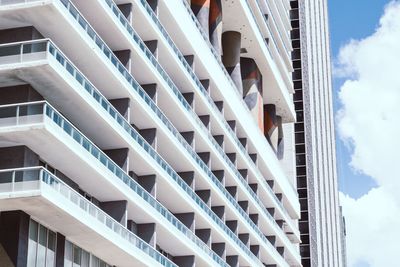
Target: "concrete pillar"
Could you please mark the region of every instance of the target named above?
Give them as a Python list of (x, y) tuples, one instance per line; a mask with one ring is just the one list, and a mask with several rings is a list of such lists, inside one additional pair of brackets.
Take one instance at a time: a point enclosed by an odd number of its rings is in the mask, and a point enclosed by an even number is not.
[(149, 41), (144, 41), (145, 44), (150, 51), (157, 60), (158, 56), (158, 40), (147, 40)]
[(201, 152), (196, 154), (198, 154), (198, 155), (205, 164), (210, 167), (211, 163), (211, 161), (210, 152)]
[(239, 234), (238, 236), (241, 241), (248, 247), (250, 246), (250, 235), (247, 233), (241, 233), (243, 234)]
[(225, 223), (230, 230), (236, 235), (238, 235), (238, 221), (236, 220), (229, 220), (231, 221), (226, 221), (226, 223)]
[(212, 246), (211, 247), (214, 252), (223, 259), (225, 260), (226, 256), (226, 247), (225, 243), (212, 243)]
[(127, 201), (125, 200), (121, 200), (119, 201), (114, 201), (100, 202), (100, 208), (109, 215), (113, 218), (120, 223), (125, 226), (127, 222), (126, 223), (127, 217)]
[(209, 38), (211, 43), (218, 55), (221, 55), (222, 51), (222, 27), (223, 29), (222, 18), (223, 14), (222, 11), (222, 7), (221, 0), (210, 0), (209, 22)]
[(204, 202), (205, 202), (208, 207), (211, 207), (211, 191), (209, 190), (196, 190), (195, 192), (203, 201)]
[(158, 0), (147, 0), (148, 3), (151, 8), (156, 15), (158, 15)]
[(56, 235), (56, 263), (55, 267), (64, 267), (65, 249), (65, 236), (60, 233), (57, 232)]
[(128, 98), (120, 98), (118, 99), (113, 99), (109, 100), (109, 101), (118, 112), (129, 122), (130, 120), (130, 99)]
[[(44, 37), (35, 27), (31, 26), (26, 26), (28, 27), (23, 27), (6, 29), (0, 30), (0, 44), (18, 42), (32, 40), (43, 39)], [(34, 47), (32, 47), (33, 51)]]
[(188, 92), (186, 93), (182, 93), (182, 95), (188, 103), (192, 108), (193, 110), (195, 107), (195, 102), (194, 93), (192, 92)]
[(226, 256), (226, 262), (229, 266), (234, 267), (239, 267), (239, 256), (237, 255), (233, 255), (229, 256)]
[(222, 48), (223, 50), (222, 61), (227, 71), (230, 75), (233, 81), (237, 88), (237, 89), (241, 96), (243, 93), (242, 80), (241, 76), (240, 63), (241, 36), (241, 33), (233, 31), (227, 31), (222, 34)]
[(194, 55), (185, 55), (184, 57), (186, 61), (193, 71), (194, 71), (195, 68), (194, 63)]
[(156, 103), (157, 103), (157, 84), (142, 84), (141, 86), (143, 89), (152, 100)]
[(133, 12), (132, 3), (127, 3), (125, 4), (121, 4), (117, 5), (120, 10), (128, 21), (129, 21), (130, 24), (132, 24), (133, 16)]
[(196, 147), (195, 146), (194, 131), (190, 131), (186, 132), (182, 132), (180, 133), (181, 135), (192, 148)]
[(157, 242), (156, 241), (156, 224), (154, 223), (147, 223), (145, 224), (136, 224), (137, 230), (137, 235), (146, 242), (150, 245), (155, 248)]
[(226, 188), (226, 189), (235, 200), (237, 201), (238, 197), (237, 192), (237, 187), (235, 186), (229, 186), (227, 187)]
[[(29, 85), (24, 84), (26, 85), (21, 85), (5, 87), (1, 87), (0, 90), (0, 105), (3, 105), (17, 103), (28, 102), (39, 101), (44, 99), (34, 88)], [(1, 38), (1, 29), (0, 31), (0, 40)]]
[(150, 128), (146, 129), (141, 129), (138, 131), (141, 136), (156, 150), (157, 150), (157, 129), (155, 128)]
[(194, 14), (197, 18), (199, 22), (208, 37), (209, 31), (209, 14), (210, 4), (210, 0), (191, 0), (191, 8)]
[(200, 119), (206, 127), (209, 131), (210, 129), (210, 116), (208, 115), (200, 115), (199, 117)]
[(195, 256), (191, 255), (189, 256), (177, 256), (173, 257), (172, 261), (180, 267), (194, 267), (195, 265)]
[(211, 229), (196, 229), (195, 232), (196, 236), (202, 240), (207, 246), (211, 247)]
[(225, 207), (223, 206), (214, 206), (210, 208), (212, 209), (212, 210), (217, 216), (218, 217), (224, 222), (225, 222)]
[(120, 167), (125, 171), (127, 172), (129, 169), (129, 149), (127, 148), (121, 148), (119, 149), (115, 149), (103, 150), (104, 153), (109, 157)]
[(248, 201), (238, 201), (239, 206), (248, 214), (249, 212), (249, 206)]
[(243, 95), (244, 101), (249, 109), (253, 118), (256, 122), (259, 128), (262, 133), (264, 132), (264, 120), (263, 97), (262, 76), (254, 59), (250, 58), (241, 58), (240, 62), (241, 66), (241, 70), (243, 89)]
[(258, 245), (250, 245), (250, 251), (258, 258), (260, 258), (260, 246)]
[(176, 213), (173, 215), (187, 227), (192, 231), (195, 231), (195, 214), (192, 212), (188, 213)]
[(28, 248), (29, 232), (29, 228), (30, 216), (22, 211), (2, 211), (0, 214), (0, 242), (5, 251), (8, 256), (9, 260), (13, 263), (15, 267), (23, 267), (27, 266)]
[(277, 122), (276, 109), (275, 105), (271, 104), (269, 104), (264, 106), (264, 134), (266, 138), (275, 152), (277, 151), (278, 143), (278, 126)]
[(195, 173), (192, 171), (188, 171), (190, 172), (179, 172), (177, 173), (186, 183), (190, 188), (194, 189), (195, 187), (195, 178), (194, 180)]
[(249, 216), (250, 218), (257, 227), (259, 224), (259, 214), (250, 214)]
[(221, 184), (225, 186), (225, 181), (224, 170), (213, 170), (212, 172), (217, 179), (221, 182)]
[(131, 52), (128, 48), (128, 50), (123, 50), (113, 51), (113, 52), (115, 55), (130, 73), (131, 71)]

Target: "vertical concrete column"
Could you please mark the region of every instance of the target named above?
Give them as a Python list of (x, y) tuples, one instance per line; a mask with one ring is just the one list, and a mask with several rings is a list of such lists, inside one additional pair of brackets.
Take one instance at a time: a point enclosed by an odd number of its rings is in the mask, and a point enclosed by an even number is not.
[(156, 241), (156, 224), (154, 223), (148, 223), (144, 224), (136, 224), (137, 234), (138, 236), (150, 245), (155, 248), (157, 242)]
[(195, 232), (196, 236), (202, 240), (207, 246), (211, 247), (211, 229), (196, 229)]
[(109, 157), (120, 167), (125, 171), (128, 172), (129, 168), (129, 149), (127, 148), (121, 148), (119, 149), (114, 149), (104, 150), (103, 152)]
[(178, 172), (178, 174), (186, 183), (190, 188), (194, 189), (195, 187), (195, 178), (194, 180), (195, 173), (192, 171), (188, 171), (190, 172)]
[(212, 243), (212, 246), (211, 247), (214, 252), (223, 259), (225, 260), (226, 258), (226, 247), (225, 243)]
[(129, 22), (132, 26), (133, 14), (133, 7), (132, 3), (127, 3), (125, 4), (121, 4), (117, 5), (118, 7), (125, 17)]
[(264, 106), (264, 134), (271, 146), (275, 152), (277, 151), (278, 143), (278, 126), (277, 122), (276, 109), (275, 105), (271, 104), (268, 104)]
[(210, 0), (191, 0), (191, 8), (194, 14), (197, 18), (199, 22), (206, 34), (207, 36), (209, 32), (209, 14), (210, 4)]
[(57, 232), (56, 235), (56, 263), (55, 267), (64, 267), (65, 249), (65, 236)]
[(27, 265), (28, 250), (29, 230), (29, 226), (30, 216), (22, 211), (4, 211), (0, 213), (0, 242), (4, 250), (15, 267), (26, 267)]
[(241, 58), (240, 62), (243, 88), (243, 98), (246, 104), (250, 111), (252, 116), (256, 122), (261, 132), (264, 132), (264, 120), (263, 97), (262, 76), (254, 59), (250, 58)]
[(147, 40), (149, 41), (144, 41), (145, 44), (150, 51), (157, 60), (158, 58), (158, 40)]
[(241, 96), (243, 93), (242, 80), (241, 76), (240, 63), (241, 36), (241, 33), (233, 31), (227, 31), (222, 34), (222, 46), (223, 50), (222, 61), (227, 71), (230, 75), (238, 90)]
[(226, 256), (226, 261), (229, 266), (234, 267), (239, 267), (239, 256), (237, 255), (233, 255), (229, 256)]
[(191, 255), (187, 256), (177, 256), (173, 257), (172, 261), (180, 267), (194, 267), (195, 265), (195, 256)]
[(222, 45), (222, 32), (223, 28), (222, 17), (223, 16), (222, 9), (222, 5), (221, 0), (210, 0), (209, 22), (209, 39), (211, 43), (218, 55), (221, 55)]
[(196, 190), (195, 192), (205, 203), (208, 207), (211, 207), (211, 191), (209, 190)]
[(123, 225), (126, 226), (127, 222), (127, 201), (125, 200), (119, 200), (121, 201), (116, 201), (100, 202), (100, 208), (117, 221)]
[(195, 214), (192, 212), (188, 213), (175, 213), (174, 216), (187, 227), (192, 231), (195, 231)]
[(143, 89), (152, 100), (157, 104), (157, 84), (142, 84), (141, 86)]
[(131, 52), (128, 48), (128, 50), (123, 50), (113, 51), (113, 52), (115, 55), (130, 73), (131, 71)]
[(155, 128), (150, 128), (146, 129), (141, 129), (140, 128), (139, 133), (155, 150), (157, 150), (157, 129)]
[(283, 131), (282, 118), (281, 116), (277, 116), (278, 132), (278, 140), (277, 151), (277, 155), (278, 159), (283, 159), (284, 153), (284, 135)]
[(128, 98), (121, 98), (119, 99), (115, 99), (109, 100), (110, 102), (119, 113), (129, 122), (130, 120), (130, 99)]

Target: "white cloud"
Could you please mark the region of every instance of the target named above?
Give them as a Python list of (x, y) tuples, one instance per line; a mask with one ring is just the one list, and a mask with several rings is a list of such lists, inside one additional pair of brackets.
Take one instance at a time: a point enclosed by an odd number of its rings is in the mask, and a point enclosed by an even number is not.
[(351, 143), (354, 148), (351, 164), (355, 169), (373, 177), (379, 186), (357, 200), (341, 194), (341, 199), (347, 223), (347, 242), (349, 266), (353, 266), (360, 261), (366, 262), (375, 267), (383, 267), (400, 266), (399, 254), (400, 250), (400, 115), (400, 1), (394, 1), (387, 6), (375, 33), (363, 40), (354, 40), (341, 49), (335, 73), (346, 79), (340, 91), (339, 96), (343, 106), (337, 116), (341, 138)]

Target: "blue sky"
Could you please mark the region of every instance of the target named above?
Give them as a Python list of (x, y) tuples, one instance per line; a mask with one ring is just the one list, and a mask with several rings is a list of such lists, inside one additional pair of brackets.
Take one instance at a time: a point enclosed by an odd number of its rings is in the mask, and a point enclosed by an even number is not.
[[(391, 1), (387, 0), (328, 0), (329, 5), (330, 27), (331, 35), (332, 57), (336, 58), (341, 46), (345, 45), (351, 39), (360, 39), (372, 34), (377, 26), (385, 5)], [(340, 190), (354, 198), (358, 198), (369, 191), (372, 188), (376, 186), (374, 180), (352, 169), (349, 165), (351, 158), (351, 149), (343, 143), (337, 135), (337, 154), (339, 182)], [(341, 79), (335, 78), (333, 84), (335, 93), (334, 104), (335, 112), (340, 108), (337, 94), (343, 82)]]

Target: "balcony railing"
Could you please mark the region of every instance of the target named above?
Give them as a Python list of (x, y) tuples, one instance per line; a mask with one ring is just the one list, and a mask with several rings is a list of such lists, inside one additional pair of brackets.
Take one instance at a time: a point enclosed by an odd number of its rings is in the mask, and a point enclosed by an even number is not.
[[(36, 123), (42, 122), (45, 117), (52, 121), (103, 165), (115, 176), (149, 204), (160, 214), (170, 222), (177, 229), (193, 242), (203, 251), (217, 262), (221, 266), (227, 266), (227, 264), (202, 241), (149, 193), (144, 189), (123, 170), (116, 164), (100, 149), (89, 140), (57, 111), (45, 101), (25, 103), (6, 105), (0, 106), (0, 127)], [(188, 195), (190, 195), (197, 205), (211, 217), (229, 236), (233, 238), (234, 234), (211, 210), (174, 171), (136, 131), (131, 131), (131, 135), (140, 146), (168, 173)], [(241, 241), (236, 237), (236, 243)], [(254, 256), (248, 249), (248, 253)]]
[(147, 243), (123, 226), (110, 216), (62, 181), (43, 167), (29, 167), (25, 168), (18, 168), (14, 169), (0, 170), (0, 194), (22, 192), (26, 191), (39, 190), (43, 188), (51, 189), (54, 192), (63, 197), (68, 203), (72, 204), (77, 208), (82, 211), (92, 219), (107, 228), (119, 237), (125, 240), (138, 249), (142, 251), (162, 265), (168, 267), (177, 267), (177, 265), (172, 262)]

